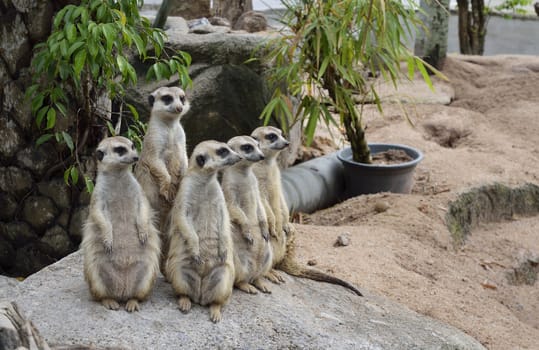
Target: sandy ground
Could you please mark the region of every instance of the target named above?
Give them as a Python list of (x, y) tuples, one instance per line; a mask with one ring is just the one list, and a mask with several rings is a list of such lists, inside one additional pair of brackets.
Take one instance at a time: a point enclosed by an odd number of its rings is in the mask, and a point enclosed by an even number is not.
[[(426, 157), (416, 170), (414, 191), (411, 195), (380, 194), (357, 197), (335, 206), (310, 215), (302, 215), (302, 224), (298, 224), (298, 260), (303, 263), (314, 260), (317, 268), (348, 279), (366, 291), (384, 295), (418, 312), (451, 324), (476, 338), (489, 349), (539, 349), (539, 283), (514, 285), (510, 277), (523, 262), (539, 259), (539, 217), (514, 217), (510, 220), (483, 224), (474, 229), (462, 248), (454, 246), (444, 221), (449, 202), (470, 188), (496, 182), (516, 186), (529, 182), (539, 184), (539, 57), (523, 56), (470, 57), (452, 56), (446, 62), (444, 73), (452, 80), (447, 85), (441, 84), (441, 88), (454, 89), (454, 98), (449, 106), (430, 104), (405, 105), (415, 127), (407, 123), (402, 107), (386, 104), (383, 117), (370, 112), (365, 115), (369, 142), (392, 142), (408, 144), (422, 150)], [(334, 247), (333, 243), (342, 233), (349, 233), (351, 244), (345, 247)]]

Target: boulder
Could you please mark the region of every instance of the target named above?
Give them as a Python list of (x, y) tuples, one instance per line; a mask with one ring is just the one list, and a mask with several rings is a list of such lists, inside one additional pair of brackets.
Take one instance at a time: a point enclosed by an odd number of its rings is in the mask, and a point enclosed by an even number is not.
[(130, 314), (125, 311), (111, 311), (91, 300), (82, 272), (82, 257), (80, 250), (31, 276), (19, 284), (13, 300), (20, 306), (21, 310), (34, 324), (49, 344), (91, 344), (98, 347), (120, 347), (128, 349), (171, 349), (180, 347), (187, 348), (221, 348), (270, 349), (274, 348), (391, 349), (484, 349), (480, 343), (457, 329), (416, 313), (383, 298), (366, 293), (367, 297), (359, 297), (345, 289), (338, 286), (285, 276), (286, 283), (280, 286), (272, 285), (272, 294), (249, 295), (235, 290), (229, 303), (224, 309), (222, 322), (214, 325), (209, 319), (208, 308), (195, 305), (189, 314), (183, 314), (179, 311), (171, 286), (159, 277), (154, 291), (149, 300), (141, 305), (141, 311)]
[(33, 242), (17, 250), (15, 260), (11, 271), (17, 275), (17, 277), (25, 277), (30, 275), (57, 261), (58, 260), (46, 254), (42, 243), (38, 241), (33, 241)]
[(1, 275), (0, 276), (0, 300), (3, 299), (8, 299), (8, 300), (13, 298), (15, 294), (15, 290), (20, 282), (17, 279)]
[(74, 251), (74, 248), (66, 231), (60, 226), (56, 225), (46, 231), (44, 235), (40, 240), (44, 247), (44, 251), (50, 255), (58, 259), (63, 257)]
[(16, 167), (12, 166), (6, 167), (0, 167), (0, 190), (9, 193), (13, 194), (17, 196), (22, 196), (26, 194), (32, 187), (32, 178), (30, 173), (26, 171)]
[(31, 47), (26, 27), (22, 18), (21, 14), (17, 13), (13, 16), (8, 17), (6, 16), (2, 17), (2, 21), (0, 23), (0, 56), (6, 63), (10, 73), (12, 76), (16, 76), (21, 68), (29, 65), (31, 56)]
[(54, 203), (50, 198), (42, 196), (29, 196), (24, 203), (22, 214), (23, 220), (27, 222), (37, 231), (42, 234), (44, 230), (52, 225), (59, 212)]
[[(260, 57), (267, 40), (265, 36), (244, 33), (195, 35), (175, 33), (170, 27), (167, 31), (169, 41), (167, 45), (172, 51), (181, 50), (189, 53), (194, 61), (189, 71), (193, 84), (187, 92), (192, 108), (182, 119), (187, 138), (188, 151), (193, 149), (195, 145), (204, 140), (211, 139), (226, 141), (233, 136), (249, 134), (264, 122), (259, 117), (271, 97), (271, 92), (266, 76), (267, 67), (258, 60), (246, 63), (251, 57)], [(137, 88), (129, 90), (126, 100), (134, 105), (143, 118), (150, 115), (150, 107), (147, 103), (147, 96), (160, 85), (179, 85), (178, 80), (145, 83), (141, 77)], [(283, 155), (286, 164), (291, 164), (295, 160), (301, 141), (301, 131), (298, 122), (288, 135), (291, 145)], [(138, 65), (137, 69), (141, 75), (145, 75), (145, 67)], [(273, 119), (271, 124), (276, 124)]]
[(13, 221), (6, 223), (0, 223), (0, 235), (9, 241), (15, 248), (19, 248), (24, 246), (29, 243), (38, 239), (39, 237), (29, 225), (24, 222)]
[(9, 118), (3, 117), (5, 116), (0, 116), (0, 140), (3, 140), (0, 144), (0, 159), (8, 159), (15, 155), (20, 148), (23, 144), (23, 136), (19, 128), (15, 122)]
[(37, 184), (38, 191), (43, 195), (48, 197), (52, 199), (56, 205), (60, 208), (65, 209), (69, 208), (71, 204), (71, 193), (70, 189), (61, 178), (54, 178), (53, 180), (45, 182), (41, 182)]
[(0, 220), (6, 221), (10, 220), (15, 213), (17, 208), (17, 202), (12, 196), (7, 193), (3, 192), (0, 192), (0, 208), (2, 208), (2, 210), (0, 210)]
[(236, 30), (244, 30), (250, 33), (258, 32), (267, 30), (268, 24), (267, 20), (263, 13), (258, 12), (254, 11), (247, 11), (242, 14), (237, 20), (234, 24), (233, 29)]
[(56, 158), (56, 152), (53, 145), (50, 143), (46, 143), (39, 146), (32, 145), (21, 150), (17, 153), (17, 163), (28, 169), (38, 176), (43, 176), (50, 167), (55, 164)]

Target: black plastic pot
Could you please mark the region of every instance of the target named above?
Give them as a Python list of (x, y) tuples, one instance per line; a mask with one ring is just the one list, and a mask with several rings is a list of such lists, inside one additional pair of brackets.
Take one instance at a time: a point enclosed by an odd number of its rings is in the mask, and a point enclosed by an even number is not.
[(413, 186), (413, 175), (415, 167), (423, 158), (423, 154), (418, 150), (408, 146), (396, 144), (369, 144), (371, 155), (391, 149), (404, 150), (413, 160), (405, 163), (386, 165), (358, 163), (352, 160), (352, 152), (350, 147), (345, 148), (337, 153), (337, 157), (344, 164), (345, 196), (348, 198), (362, 194), (366, 194), (382, 192), (405, 193), (410, 193)]

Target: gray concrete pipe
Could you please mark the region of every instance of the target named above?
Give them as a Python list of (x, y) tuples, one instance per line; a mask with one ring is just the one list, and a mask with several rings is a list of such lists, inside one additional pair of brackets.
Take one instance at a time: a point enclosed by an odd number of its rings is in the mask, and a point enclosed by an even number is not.
[(281, 180), (285, 199), (291, 213), (303, 212), (304, 213), (311, 213), (317, 210), (329, 207), (345, 199), (344, 190), (345, 190), (343, 168), (341, 161), (337, 157), (337, 152), (325, 156), (313, 159), (308, 161), (286, 169), (281, 172)]

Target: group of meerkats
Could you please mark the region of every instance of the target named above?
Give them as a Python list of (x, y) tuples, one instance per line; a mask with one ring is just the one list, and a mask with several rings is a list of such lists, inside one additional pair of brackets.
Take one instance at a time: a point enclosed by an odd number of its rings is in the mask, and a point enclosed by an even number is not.
[[(84, 274), (93, 298), (109, 309), (116, 310), (125, 302), (125, 309), (130, 312), (139, 310), (139, 302), (148, 298), (160, 270), (171, 284), (178, 298), (180, 311), (189, 312), (192, 302), (209, 307), (211, 321), (221, 321), (221, 308), (229, 299), (234, 287), (251, 294), (260, 292), (271, 293), (265, 278), (277, 284), (285, 282), (278, 268), (292, 275), (342, 285), (361, 295), (357, 289), (347, 282), (316, 270), (299, 266), (293, 258), (295, 228), (289, 222), (289, 212), (283, 196), (277, 157), (289, 144), (279, 129), (269, 126), (256, 128), (250, 136), (236, 136), (225, 143), (214, 141), (203, 141), (195, 147), (189, 160), (186, 151), (186, 137), (179, 120), (189, 108), (184, 91), (177, 87), (161, 87), (150, 95), (151, 114), (140, 157), (131, 141), (120, 136), (106, 138), (97, 146), (98, 173), (83, 233), (82, 249), (84, 258)], [(137, 162), (134, 173), (130, 169)], [(221, 183), (217, 175), (222, 172)]]

